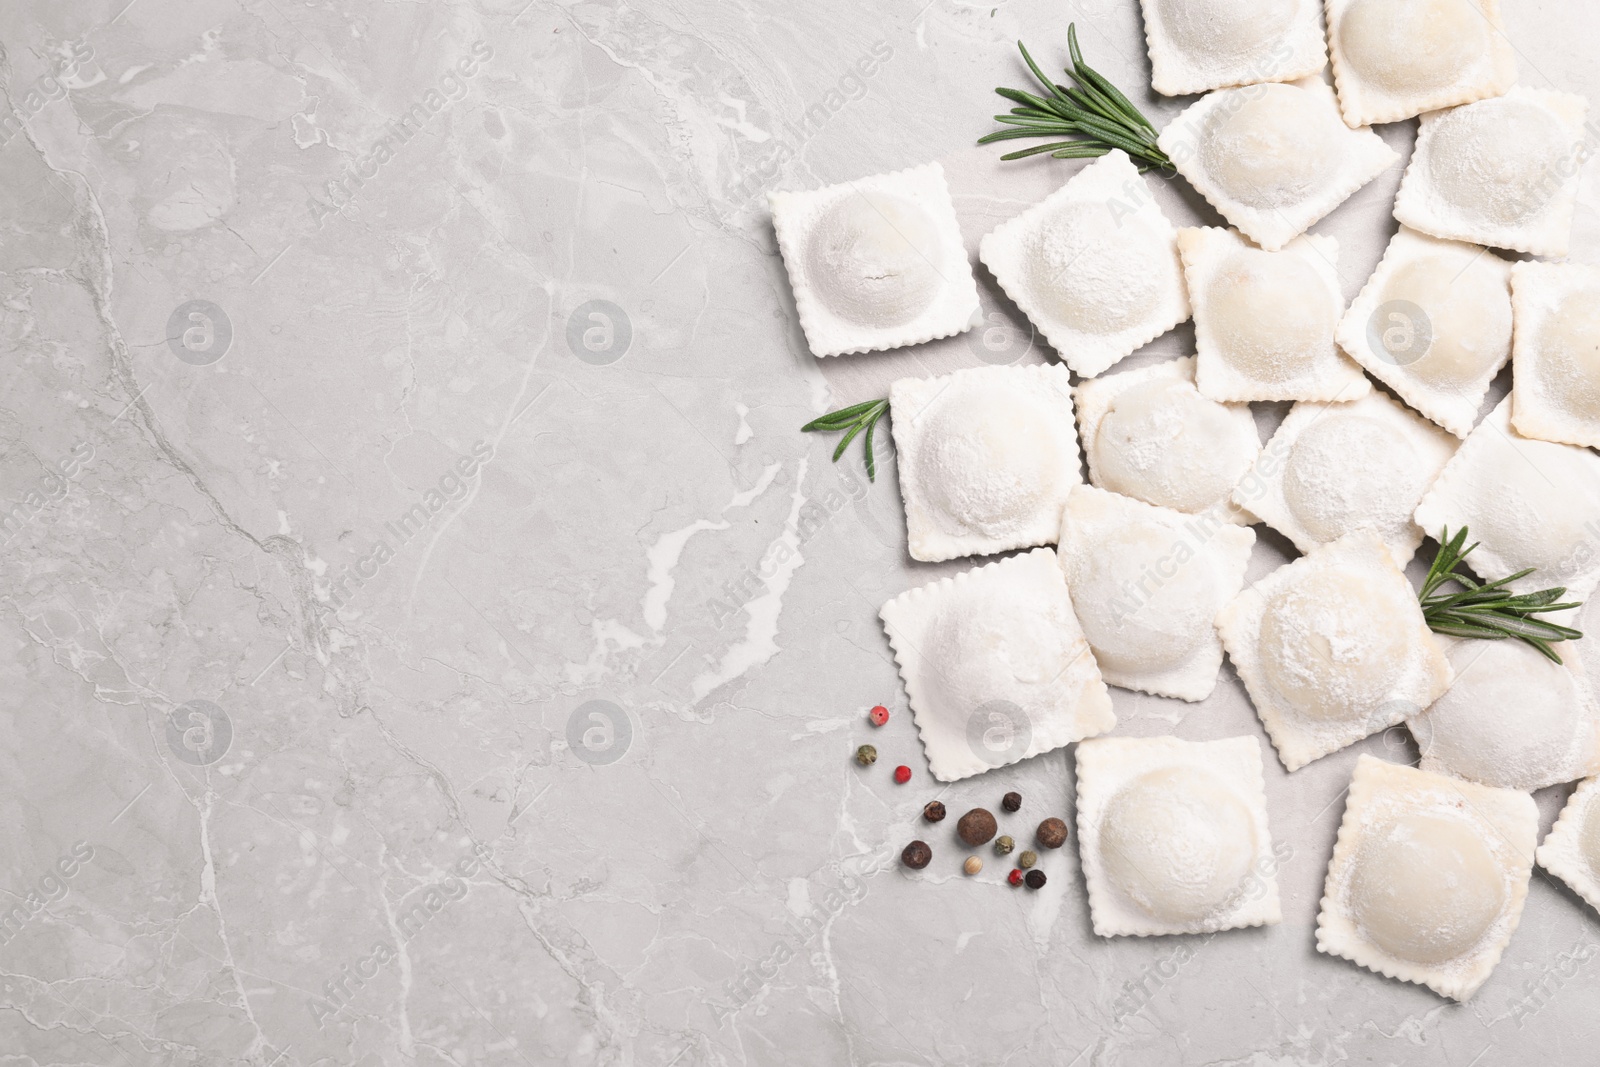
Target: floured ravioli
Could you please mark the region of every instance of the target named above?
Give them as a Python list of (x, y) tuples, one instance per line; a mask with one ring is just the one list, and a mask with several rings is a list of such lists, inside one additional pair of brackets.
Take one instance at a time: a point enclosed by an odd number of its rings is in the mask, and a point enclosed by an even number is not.
[(1408, 723), (1421, 748), (1423, 769), (1501, 788), (1530, 791), (1600, 773), (1600, 745), (1593, 708), (1571, 667), (1550, 661), (1530, 645), (1512, 640), (1453, 642), (1448, 655), (1455, 671), (1455, 682), (1432, 706), (1415, 714)]
[(1224, 608), (1216, 621), (1221, 639), (1285, 768), (1291, 771), (1400, 721), (1417, 708), (1429, 706), (1449, 685), (1453, 675), (1440, 643), (1427, 627), (1413, 587), (1372, 530), (1356, 530), (1267, 575)]
[(1416, 146), (1395, 200), (1394, 217), (1405, 225), (1434, 236), (1546, 256), (1563, 256), (1567, 253), (1580, 166), (1587, 153), (1583, 145), (1586, 100), (1573, 94), (1519, 87), (1502, 96), (1427, 114), (1421, 119)]
[(1498, 0), (1327, 0), (1326, 9), (1335, 83), (1346, 123), (1353, 127), (1399, 121), (1430, 111), (1504, 94), (1516, 81), (1515, 53), (1502, 28)]
[(986, 235), (980, 243), (980, 259), (1073, 371), (1091, 378), (1190, 316), (1176, 249), (1174, 229), (1157, 206), (1143, 178), (1125, 152), (1114, 151), (1085, 167), (1048, 198)]
[(1066, 584), (1053, 551), (1042, 547), (908, 591), (885, 603), (881, 613), (932, 774), (941, 781), (952, 782), (1108, 731), (1116, 724), (1110, 697), (1074, 612)]
[(1215, 228), (1187, 228), (1179, 230), (1178, 243), (1194, 314), (1197, 351), (1196, 383), (1201, 395), (1220, 402), (1271, 400), (1354, 400), (1370, 390), (1370, 382), (1339, 350), (1333, 334), (1345, 307), (1336, 270), (1338, 247), (1333, 237), (1311, 235), (1293, 240), (1279, 252), (1267, 252), (1253, 246), (1234, 231)]
[(1532, 567), (1536, 572), (1512, 584), (1520, 593), (1564, 585), (1573, 599), (1585, 599), (1600, 577), (1600, 457), (1587, 449), (1527, 438), (1510, 428), (1510, 399), (1501, 402), (1466, 439), (1416, 509), (1415, 521), (1429, 535), (1438, 538), (1446, 527), (1453, 532), (1466, 525), (1478, 546), (1464, 561), (1482, 579), (1495, 580)]
[(1213, 624), (1218, 611), (1241, 590), (1255, 537), (1252, 530), (1213, 519), (1208, 522), (1088, 486), (1077, 486), (1070, 495), (1062, 515), (1058, 552), (1077, 617), (1108, 684), (1191, 701), (1204, 700), (1214, 689), (1224, 653)]
[(1423, 531), (1412, 520), (1417, 504), (1457, 448), (1458, 441), (1375, 389), (1349, 403), (1298, 402), (1263, 450), (1253, 472), (1234, 490), (1234, 501), (1289, 538), (1303, 554), (1364, 526), (1378, 533), (1397, 564), (1404, 567), (1423, 539)]
[(1350, 130), (1342, 121), (1331, 89), (1318, 80), (1297, 83), (1249, 86), (1210, 93), (1181, 113), (1158, 135), (1158, 144), (1179, 171), (1227, 221), (1266, 250), (1277, 251), (1398, 160), (1398, 155), (1370, 130)]
[(1513, 366), (1512, 424), (1523, 436), (1593, 448), (1600, 447), (1600, 268), (1573, 263), (1559, 264), (1524, 262), (1516, 264), (1511, 276), (1515, 322)]
[(1468, 1000), (1491, 974), (1519, 921), (1526, 896), (1538, 831), (1538, 809), (1527, 793), (1484, 786), (1362, 756), (1358, 760), (1325, 884), (1317, 928), (1317, 949), (1399, 980), (1425, 985), (1441, 995), (1460, 1001)]
[(1509, 285), (1512, 264), (1476, 245), (1440, 239), (1402, 227), (1388, 246), (1380, 264), (1341, 320), (1336, 335), (1341, 348), (1374, 377), (1391, 388), (1412, 407), (1459, 438), (1470, 433), (1491, 383), (1511, 355), (1512, 313)]
[(820, 357), (894, 348), (962, 333), (970, 327), (978, 310), (977, 292), (942, 168), (935, 163), (809, 191), (769, 193), (775, 231), (794, 293), (798, 315), (811, 351)]
[(1560, 879), (1592, 907), (1600, 911), (1600, 802), (1600, 779), (1591, 778), (1580, 785), (1571, 796), (1553, 827), (1537, 850), (1538, 864)]
[(1248, 524), (1253, 518), (1230, 503), (1228, 496), (1262, 451), (1255, 423), (1247, 403), (1223, 404), (1202, 396), (1194, 385), (1195, 357), (1186, 357), (1083, 382), (1075, 390), (1079, 426), (1092, 484), (1134, 499), (1193, 515), (1210, 513), (1231, 522)]
[(1079, 744), (1076, 755), (1078, 841), (1095, 933), (1102, 936), (1202, 933), (1282, 922), (1274, 853), (1269, 834), (1259, 742), (1251, 736), (1204, 742), (1159, 738), (1102, 738)]
[(914, 560), (933, 561), (993, 553), (1054, 542), (1061, 510), (1071, 487), (1081, 483), (1069, 372), (1061, 366), (973, 368), (934, 379), (900, 379), (890, 389), (891, 428), (895, 441), (900, 484), (906, 510), (909, 552)]
[(1223, 87), (1292, 80), (1318, 74), (1326, 64), (1326, 52), (1314, 0), (1141, 0), (1147, 44), (1152, 67), (1152, 87), (1166, 96), (1200, 93)]

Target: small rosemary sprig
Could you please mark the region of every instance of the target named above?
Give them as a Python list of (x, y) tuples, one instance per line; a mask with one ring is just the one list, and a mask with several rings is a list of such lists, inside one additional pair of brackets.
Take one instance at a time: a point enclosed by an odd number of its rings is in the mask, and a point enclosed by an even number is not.
[(801, 428), (803, 432), (836, 432), (847, 431), (833, 453), (832, 460), (837, 462), (853, 439), (864, 429), (865, 437), (866, 468), (870, 481), (875, 481), (875, 458), (873, 450), (873, 440), (876, 422), (890, 411), (888, 399), (866, 401), (826, 414), (806, 424)]
[(1002, 160), (1013, 160), (1047, 152), (1056, 158), (1088, 158), (1104, 155), (1113, 149), (1123, 149), (1144, 170), (1154, 167), (1173, 170), (1172, 160), (1157, 147), (1156, 130), (1122, 92), (1084, 63), (1077, 41), (1074, 24), (1069, 24), (1068, 40), (1072, 66), (1064, 69), (1077, 86), (1064, 86), (1046, 77), (1019, 40), (1018, 46), (1027, 65), (1047, 93), (1043, 98), (1021, 90), (997, 88), (997, 94), (1017, 104), (1008, 115), (994, 115), (995, 120), (1012, 128), (998, 130), (980, 138), (979, 144), (1024, 137), (1070, 137), (1003, 155)]
[[(1464, 547), (1468, 531), (1464, 526), (1452, 537), (1446, 528), (1441, 532), (1439, 548), (1419, 594), (1426, 622), (1434, 632), (1465, 638), (1495, 639), (1514, 638), (1530, 644), (1558, 665), (1562, 660), (1550, 646), (1556, 642), (1581, 638), (1582, 631), (1539, 619), (1534, 616), (1580, 607), (1578, 602), (1557, 602), (1567, 591), (1562, 586), (1516, 595), (1508, 585), (1534, 572), (1532, 567), (1492, 582), (1482, 583), (1457, 569), (1477, 543)], [(1438, 588), (1450, 580), (1464, 587), (1462, 592), (1440, 593)]]

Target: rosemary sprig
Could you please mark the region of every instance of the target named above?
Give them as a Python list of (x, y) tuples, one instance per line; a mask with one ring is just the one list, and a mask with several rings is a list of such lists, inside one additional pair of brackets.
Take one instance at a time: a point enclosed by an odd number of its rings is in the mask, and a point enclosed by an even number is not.
[(1069, 24), (1068, 39), (1072, 65), (1064, 70), (1076, 84), (1071, 88), (1048, 79), (1019, 40), (1018, 47), (1029, 69), (1047, 93), (1042, 97), (1018, 89), (996, 88), (998, 95), (1017, 104), (1008, 115), (994, 115), (995, 120), (1011, 128), (998, 130), (979, 139), (979, 144), (1025, 137), (1066, 138), (1002, 155), (1002, 160), (1013, 160), (1048, 152), (1055, 158), (1089, 158), (1103, 155), (1116, 148), (1124, 151), (1144, 170), (1154, 167), (1173, 170), (1172, 160), (1157, 147), (1156, 130), (1123, 93), (1084, 62), (1076, 39), (1075, 24)]
[[(1494, 639), (1514, 638), (1526, 642), (1557, 664), (1563, 662), (1550, 645), (1556, 642), (1581, 638), (1582, 631), (1539, 619), (1534, 616), (1580, 607), (1576, 602), (1557, 603), (1567, 590), (1562, 586), (1517, 595), (1508, 588), (1510, 584), (1534, 572), (1532, 567), (1492, 582), (1482, 583), (1457, 568), (1478, 544), (1465, 545), (1468, 530), (1464, 526), (1452, 537), (1446, 528), (1441, 532), (1439, 548), (1419, 594), (1426, 622), (1434, 632), (1465, 638)], [(1439, 588), (1450, 580), (1463, 587), (1461, 592), (1441, 593)]]
[(837, 462), (853, 439), (864, 429), (865, 433), (864, 443), (866, 458), (866, 468), (870, 481), (875, 481), (875, 458), (873, 450), (873, 440), (876, 422), (890, 411), (888, 399), (866, 401), (826, 414), (806, 424), (801, 428), (803, 432), (836, 432), (847, 431), (833, 453), (832, 460)]

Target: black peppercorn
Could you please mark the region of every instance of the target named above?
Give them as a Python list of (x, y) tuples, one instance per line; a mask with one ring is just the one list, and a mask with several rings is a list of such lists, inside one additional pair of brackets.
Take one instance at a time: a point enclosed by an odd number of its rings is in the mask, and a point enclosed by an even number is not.
[(903, 849), (901, 857), (903, 864), (912, 869), (919, 870), (927, 867), (931, 861), (932, 851), (928, 844), (919, 840), (914, 840)]
[(974, 848), (989, 841), (996, 835), (997, 823), (992, 813), (982, 808), (975, 808), (963, 815), (958, 822), (957, 831), (963, 842)]
[(1019, 793), (1015, 792), (1007, 792), (1002, 799), (1002, 807), (1007, 812), (1015, 812), (1021, 809), (1022, 799)]
[(1066, 823), (1058, 818), (1052, 817), (1046, 819), (1040, 823), (1036, 835), (1038, 843), (1047, 848), (1053, 849), (1061, 847), (1067, 839), (1068, 831)]
[(1043, 887), (1046, 883), (1047, 879), (1043, 871), (1034, 869), (1027, 872), (1024, 881), (1028, 888), (1036, 890)]
[(942, 802), (935, 800), (928, 803), (923, 810), (923, 816), (926, 821), (933, 823), (942, 821), (946, 816), (946, 810), (945, 806)]

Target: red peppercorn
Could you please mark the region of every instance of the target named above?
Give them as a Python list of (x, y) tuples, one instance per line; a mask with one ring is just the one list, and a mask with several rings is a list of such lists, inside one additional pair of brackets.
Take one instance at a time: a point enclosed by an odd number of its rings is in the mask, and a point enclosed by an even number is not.
[(899, 784), (904, 784), (910, 781), (912, 774), (911, 769), (905, 765), (896, 766), (894, 773), (894, 781)]
[(1023, 872), (1019, 869), (1013, 869), (1009, 874), (1007, 879), (1010, 885), (1015, 886), (1021, 884), (1024, 878)]
[(886, 724), (889, 718), (889, 712), (887, 708), (881, 705), (873, 707), (869, 713), (869, 719), (874, 726), (880, 727)]

